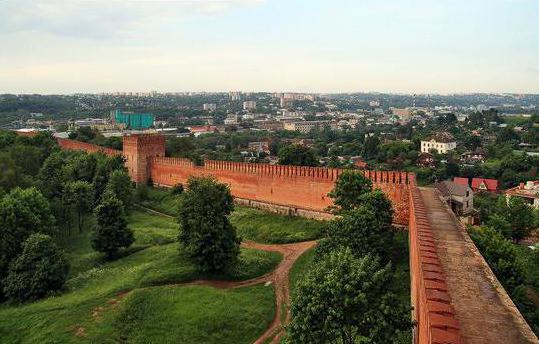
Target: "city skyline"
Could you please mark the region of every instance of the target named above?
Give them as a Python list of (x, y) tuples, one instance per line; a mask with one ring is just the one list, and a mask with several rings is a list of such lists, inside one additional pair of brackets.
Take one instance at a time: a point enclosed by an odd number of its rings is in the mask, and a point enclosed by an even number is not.
[(58, 1), (4, 1), (0, 5), (0, 93), (38, 93), (55, 94), (156, 91), (161, 92), (205, 91), (210, 92), (234, 90), (258, 92), (273, 91), (327, 93), (371, 92), (418, 94), (488, 93), (539, 93), (539, 29), (536, 24), (539, 12), (539, 2), (531, 0), (459, 1), (442, 1), (438, 2), (393, 0), (383, 3), (372, 1), (297, 1), (292, 3), (279, 0), (201, 1), (105, 2), (101, 1), (62, 3)]

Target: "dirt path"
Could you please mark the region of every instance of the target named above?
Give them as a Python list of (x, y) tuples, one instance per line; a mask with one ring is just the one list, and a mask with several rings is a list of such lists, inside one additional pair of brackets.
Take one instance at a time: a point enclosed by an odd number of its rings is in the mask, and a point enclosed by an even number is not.
[[(276, 298), (276, 310), (274, 319), (268, 328), (254, 343), (256, 344), (267, 343), (271, 338), (271, 343), (278, 343), (283, 333), (283, 326), (289, 322), (290, 318), (289, 305), (290, 305), (289, 284), (289, 274), (290, 270), (298, 258), (306, 251), (315, 245), (317, 241), (311, 241), (287, 244), (262, 244), (251, 241), (246, 241), (241, 243), (241, 247), (281, 253), (284, 257), (275, 270), (266, 274), (253, 279), (242, 281), (202, 280), (197, 280), (183, 283), (173, 284), (170, 286), (182, 286), (199, 285), (210, 286), (216, 288), (225, 289), (245, 287), (265, 283), (271, 283), (274, 287)], [(155, 210), (136, 204), (136, 207), (154, 214), (171, 218), (171, 216)], [(286, 311), (285, 319), (281, 319), (282, 311)]]

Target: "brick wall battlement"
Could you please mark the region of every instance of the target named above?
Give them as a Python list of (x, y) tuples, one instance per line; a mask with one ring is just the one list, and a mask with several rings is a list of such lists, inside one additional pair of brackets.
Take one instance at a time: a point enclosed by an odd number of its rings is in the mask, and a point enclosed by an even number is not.
[(115, 156), (122, 155), (122, 151), (100, 146), (92, 144), (74, 140), (67, 139), (57, 138), (58, 145), (63, 149), (74, 150), (80, 150), (92, 153), (97, 152), (101, 152), (109, 156)]
[(423, 200), (417, 187), (413, 186), (410, 190), (409, 206), (410, 210), (409, 223), (410, 270), (411, 282), (411, 295), (414, 317), (417, 323), (414, 329), (414, 336), (416, 343), (451, 344), (463, 344), (459, 331), (459, 324), (455, 317), (455, 311), (452, 305), (444, 273), (436, 251), (436, 243), (431, 228)]

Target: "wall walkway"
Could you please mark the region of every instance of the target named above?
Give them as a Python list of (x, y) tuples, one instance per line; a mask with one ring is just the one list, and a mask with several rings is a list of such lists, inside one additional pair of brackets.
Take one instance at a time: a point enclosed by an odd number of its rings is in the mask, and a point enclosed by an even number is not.
[[(454, 317), (456, 323), (444, 321), (448, 325), (446, 331), (459, 328), (462, 342), (469, 344), (487, 344), (495, 343), (512, 344), (539, 343), (536, 337), (495, 276), (462, 226), (451, 211), (440, 199), (436, 191), (431, 188), (420, 188), (420, 197), (424, 203), (425, 208), (432, 235), (432, 247), (438, 258), (436, 268), (430, 270), (437, 273), (437, 266), (443, 271), (444, 283), (439, 289), (447, 288), (447, 294), (452, 301), (452, 308), (442, 306), (446, 317)], [(443, 295), (444, 300), (447, 295)]]

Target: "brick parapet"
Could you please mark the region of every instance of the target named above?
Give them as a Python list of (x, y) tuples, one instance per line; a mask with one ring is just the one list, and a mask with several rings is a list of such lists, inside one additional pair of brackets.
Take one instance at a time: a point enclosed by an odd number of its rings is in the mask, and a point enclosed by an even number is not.
[(459, 324), (455, 317), (455, 312), (452, 305), (444, 273), (436, 251), (436, 243), (431, 228), (424, 203), (419, 191), (415, 184), (410, 186), (409, 206), (410, 210), (409, 227), (411, 294), (413, 308), (413, 317), (417, 323), (414, 332), (415, 343), (422, 344), (459, 344), (463, 343), (460, 333)]
[(91, 153), (97, 152), (101, 152), (109, 156), (115, 156), (122, 155), (122, 151), (100, 146), (98, 145), (83, 142), (74, 140), (68, 139), (57, 138), (58, 145), (63, 149), (74, 150), (79, 150)]

